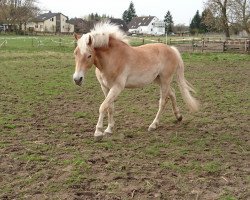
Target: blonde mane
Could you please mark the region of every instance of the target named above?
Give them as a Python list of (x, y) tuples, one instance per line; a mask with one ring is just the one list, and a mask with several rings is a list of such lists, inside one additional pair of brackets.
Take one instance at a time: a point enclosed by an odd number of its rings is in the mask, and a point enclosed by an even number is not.
[(82, 36), (78, 41), (78, 45), (82, 54), (87, 51), (89, 51), (91, 50), (89, 46), (87, 45), (89, 41), (89, 37), (91, 37), (92, 43), (92, 47), (96, 48), (108, 46), (110, 36), (111, 36), (116, 39), (128, 44), (127, 36), (126, 35), (119, 27), (119, 26), (114, 24), (109, 21), (104, 21), (96, 24), (92, 30), (88, 33)]

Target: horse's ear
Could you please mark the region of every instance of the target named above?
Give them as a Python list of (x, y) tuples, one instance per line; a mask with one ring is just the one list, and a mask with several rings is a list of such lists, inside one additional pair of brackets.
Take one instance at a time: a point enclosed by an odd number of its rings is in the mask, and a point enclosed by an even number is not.
[(89, 34), (89, 40), (87, 44), (90, 46), (91, 46), (92, 42), (92, 38)]
[(75, 40), (79, 40), (81, 37), (81, 35), (79, 35), (76, 33), (74, 33), (74, 36)]

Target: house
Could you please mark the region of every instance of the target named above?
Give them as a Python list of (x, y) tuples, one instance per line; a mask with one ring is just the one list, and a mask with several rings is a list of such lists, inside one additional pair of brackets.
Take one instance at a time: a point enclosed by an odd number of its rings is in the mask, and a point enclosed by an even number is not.
[[(93, 29), (95, 24), (99, 22), (100, 21), (94, 20), (85, 20), (81, 18), (73, 18), (68, 21), (72, 24), (74, 24), (75, 28), (75, 32), (80, 33), (86, 34), (86, 33), (90, 32), (91, 29)], [(128, 31), (128, 28), (126, 24), (122, 19), (114, 18), (109, 18), (111, 19), (106, 19), (108, 20), (112, 23), (118, 25), (122, 31), (126, 32)]]
[(40, 15), (33, 19), (28, 22), (27, 24), (23, 25), (22, 29), (25, 30), (33, 31), (38, 32), (42, 32), (61, 33), (73, 33), (74, 31), (74, 25), (70, 23), (69, 22), (68, 17), (64, 15), (61, 13), (55, 13), (49, 12)]
[(141, 34), (158, 35), (164, 35), (165, 33), (165, 23), (164, 21), (160, 21), (157, 17), (153, 16), (144, 16), (140, 17), (134, 17), (128, 25), (129, 31), (129, 33)]

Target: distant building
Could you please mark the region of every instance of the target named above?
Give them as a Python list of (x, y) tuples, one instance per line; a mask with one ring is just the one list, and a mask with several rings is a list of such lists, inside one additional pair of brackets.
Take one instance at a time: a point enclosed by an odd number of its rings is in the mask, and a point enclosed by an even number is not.
[(140, 34), (159, 35), (164, 35), (165, 33), (165, 23), (164, 21), (160, 21), (157, 17), (153, 16), (143, 16), (141, 17), (134, 17), (130, 23), (128, 24), (129, 32), (130, 33)]
[(74, 31), (74, 25), (69, 22), (68, 17), (64, 15), (61, 13), (55, 13), (50, 12), (42, 14), (31, 20), (25, 25), (23, 25), (22, 29), (27, 31), (27, 30), (31, 31), (40, 32), (62, 33), (73, 33)]

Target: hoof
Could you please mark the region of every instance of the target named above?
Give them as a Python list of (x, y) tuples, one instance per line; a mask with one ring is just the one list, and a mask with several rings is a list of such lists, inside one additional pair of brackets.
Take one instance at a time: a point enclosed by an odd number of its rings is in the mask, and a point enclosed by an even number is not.
[(112, 135), (112, 132), (109, 132), (105, 131), (104, 134), (107, 138), (108, 137)]
[(183, 118), (181, 114), (177, 119), (179, 122), (182, 121)]
[(94, 137), (95, 141), (97, 142), (102, 140), (104, 136), (104, 134), (100, 132), (96, 133), (95, 132)]
[(150, 125), (148, 129), (149, 132), (153, 131), (157, 129), (156, 125)]

